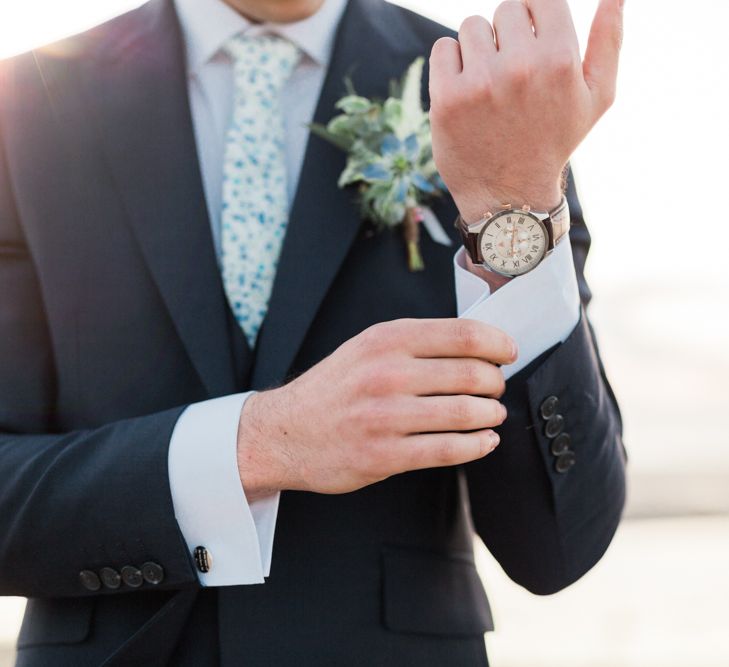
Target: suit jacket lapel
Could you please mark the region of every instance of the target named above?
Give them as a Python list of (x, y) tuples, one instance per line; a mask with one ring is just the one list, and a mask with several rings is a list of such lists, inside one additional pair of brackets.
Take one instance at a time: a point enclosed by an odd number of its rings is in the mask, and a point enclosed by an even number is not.
[(188, 99), (184, 49), (176, 16), (170, 0), (154, 0), (128, 16), (133, 25), (126, 25), (118, 41), (93, 61), (88, 78), (92, 99), (99, 99), (102, 142), (131, 224), (151, 273), (195, 368), (211, 396), (232, 392), (236, 386), (226, 319), (227, 306), (214, 251), (198, 162)]
[[(337, 182), (346, 160), (345, 154), (339, 149), (312, 135), (309, 141), (297, 192), (292, 208), (267, 315), (259, 334), (252, 378), (252, 388), (265, 388), (284, 380), (325, 295), (336, 276), (361, 226), (361, 222), (352, 191), (338, 189)], [(339, 27), (330, 65), (315, 115), (316, 122), (326, 123), (336, 112), (334, 104), (345, 92), (344, 78), (351, 77), (359, 94), (386, 98), (390, 79), (401, 77), (407, 66), (424, 48), (398, 11), (381, 0), (351, 0)]]

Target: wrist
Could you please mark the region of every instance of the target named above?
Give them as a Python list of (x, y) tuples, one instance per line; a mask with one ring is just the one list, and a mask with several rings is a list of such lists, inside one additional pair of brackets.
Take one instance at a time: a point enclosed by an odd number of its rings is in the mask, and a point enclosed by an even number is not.
[(487, 283), (492, 294), (500, 288), (512, 280), (513, 279), (494, 272), (474, 263), (467, 252), (465, 254), (465, 263), (467, 270)]
[(239, 475), (246, 497), (249, 502), (282, 490), (285, 486), (285, 468), (280, 462), (276, 453), (274, 433), (277, 427), (273, 418), (277, 411), (271, 409), (271, 400), (276, 401), (276, 389), (261, 393), (256, 393), (249, 397), (243, 407), (240, 417), (237, 438), (237, 458)]
[(514, 208), (520, 208), (525, 205), (536, 211), (550, 211), (560, 204), (562, 196), (562, 185), (559, 179), (550, 185), (523, 187), (484, 188), (463, 193), (453, 192), (453, 197), (463, 220), (470, 224), (483, 218), (488, 211), (494, 213), (507, 204)]

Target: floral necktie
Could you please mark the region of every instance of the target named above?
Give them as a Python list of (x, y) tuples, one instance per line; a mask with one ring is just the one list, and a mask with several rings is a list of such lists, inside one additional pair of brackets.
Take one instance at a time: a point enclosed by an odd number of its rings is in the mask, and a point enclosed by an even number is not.
[(254, 347), (259, 330), (266, 313), (288, 220), (288, 204), (286, 183), (285, 132), (280, 93), (300, 59), (300, 50), (285, 39), (272, 35), (247, 36), (239, 35), (228, 42), (225, 48), (234, 62), (234, 105), (232, 119), (227, 135), (224, 154), (221, 240), (223, 283), (230, 306), (250, 345)]

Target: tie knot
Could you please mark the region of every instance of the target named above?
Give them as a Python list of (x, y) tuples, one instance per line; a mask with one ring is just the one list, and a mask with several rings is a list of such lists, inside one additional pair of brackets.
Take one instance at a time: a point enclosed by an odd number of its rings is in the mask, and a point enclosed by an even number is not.
[(287, 81), (299, 61), (300, 55), (300, 49), (289, 41), (276, 35), (263, 35), (249, 36), (244, 34), (235, 36), (227, 42), (225, 49), (233, 60), (235, 69), (238, 74), (253, 77), (262, 76), (269, 80), (270, 84), (280, 87)]

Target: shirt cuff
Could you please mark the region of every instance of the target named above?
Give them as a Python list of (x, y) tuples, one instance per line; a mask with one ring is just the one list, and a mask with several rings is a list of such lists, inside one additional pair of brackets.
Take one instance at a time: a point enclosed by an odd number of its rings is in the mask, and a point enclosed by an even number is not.
[(276, 493), (248, 504), (239, 476), (237, 460), (237, 434), (241, 410), (251, 393), (243, 393), (193, 404), (187, 407), (178, 419), (171, 437), (168, 458), (169, 479), (175, 515), (191, 554), (197, 546), (205, 546), (213, 561), (208, 573), (198, 573), (202, 586), (227, 586), (263, 583), (270, 570), (274, 534), (280, 494)]
[(565, 341), (578, 323), (580, 314), (580, 300), (576, 275), (569, 238), (565, 238), (535, 269), (510, 281), (492, 294), (487, 283), (467, 270), (465, 263), (465, 252), (462, 247), (455, 255), (454, 262), (457, 300), (459, 316), (484, 322), (503, 330), (517, 342), (520, 356), (515, 363), (501, 367), (507, 380), (554, 345)]

